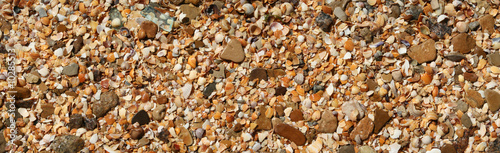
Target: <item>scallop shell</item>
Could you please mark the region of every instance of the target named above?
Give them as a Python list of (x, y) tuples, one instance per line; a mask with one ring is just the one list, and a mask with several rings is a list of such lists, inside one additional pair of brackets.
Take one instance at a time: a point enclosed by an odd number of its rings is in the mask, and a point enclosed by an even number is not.
[(256, 24), (252, 24), (252, 26), (251, 24), (247, 30), (249, 34), (254, 35), (259, 35), (261, 33), (262, 29), (258, 26)]
[(254, 8), (252, 4), (248, 3), (244, 4), (244, 6), (243, 4), (242, 9), (246, 15), (249, 15), (253, 13), (255, 9)]

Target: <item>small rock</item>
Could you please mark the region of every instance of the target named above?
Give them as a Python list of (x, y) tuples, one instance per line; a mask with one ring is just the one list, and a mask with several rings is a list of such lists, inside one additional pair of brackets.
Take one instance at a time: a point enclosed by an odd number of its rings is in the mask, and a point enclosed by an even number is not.
[(411, 47), (409, 52), (408, 53), (408, 54), (412, 59), (417, 61), (419, 64), (432, 61), (436, 59), (437, 55), (436, 49), (435, 46), (435, 41), (431, 39), (426, 40), (426, 41), (419, 45)]
[(500, 108), (500, 93), (499, 93), (496, 91), (490, 89), (486, 89), (488, 90), (485, 90), (485, 96), (486, 101), (488, 104), (490, 111), (495, 112)]
[(462, 100), (458, 100), (456, 103), (456, 109), (457, 109), (463, 112), (467, 112), (467, 111), (469, 107), (469, 105), (463, 101)]
[(194, 141), (190, 132), (190, 131), (185, 128), (186, 127), (181, 126), (179, 127), (180, 129), (179, 138), (183, 141), (185, 145), (189, 146), (193, 144), (194, 142)]
[(471, 36), (466, 33), (461, 33), (453, 38), (451, 42), (453, 46), (453, 49), (460, 52), (461, 53), (465, 54), (470, 52), (474, 47), (475, 49), (476, 43), (475, 39), (471, 37)]
[(148, 144), (149, 144), (150, 141), (148, 141), (150, 140), (145, 137), (141, 138), (137, 143), (137, 147), (139, 147), (139, 148)]
[(333, 18), (329, 15), (323, 12), (319, 13), (315, 20), (317, 25), (324, 31), (326, 32), (330, 32), (331, 26), (333, 22)]
[(431, 6), (431, 8), (434, 10), (436, 10), (440, 8), (440, 5), (438, 0), (431, 0), (431, 4), (430, 2)]
[(386, 83), (388, 83), (392, 81), (392, 74), (382, 74), (382, 76), (381, 76), (383, 81)]
[(500, 67), (500, 54), (499, 52), (496, 52), (489, 54), (487, 57), (488, 60), (491, 65), (498, 67)]
[(338, 7), (337, 6), (334, 10), (334, 15), (342, 21), (346, 21), (347, 20), (347, 16), (342, 8)]
[(130, 132), (130, 134), (131, 138), (136, 140), (140, 139), (144, 136), (145, 132), (143, 129), (144, 128), (138, 127), (134, 128), (132, 128)]
[(56, 28), (57, 31), (60, 32), (66, 32), (67, 31), (67, 27), (65, 25), (61, 24), (59, 24)]
[(369, 137), (372, 133), (374, 127), (374, 123), (373, 122), (370, 118), (366, 117), (361, 120), (360, 121), (353, 130), (350, 135), (351, 139), (354, 140), (358, 137), (362, 140), (365, 140), (369, 138)]
[(272, 129), (273, 126), (272, 123), (271, 119), (266, 117), (264, 112), (261, 111), (261, 115), (259, 115), (259, 116), (255, 122), (257, 125), (256, 130), (268, 130)]
[(397, 18), (399, 17), (401, 13), (401, 9), (400, 9), (399, 5), (392, 5), (391, 8), (391, 12), (388, 16), (390, 17)]
[(250, 74), (249, 80), (252, 81), (256, 79), (260, 80), (264, 80), (266, 81), (268, 80), (267, 71), (265, 69), (261, 68), (256, 68), (252, 70)]
[(165, 117), (166, 113), (166, 106), (164, 105), (158, 105), (153, 111), (152, 115), (154, 120), (160, 121)]
[(304, 134), (302, 132), (295, 128), (289, 125), (284, 123), (279, 123), (281, 124), (277, 124), (274, 128), (274, 133), (280, 136), (288, 139), (293, 142), (298, 146), (303, 146), (306, 142), (306, 138)]
[(420, 15), (423, 11), (422, 7), (419, 5), (411, 5), (408, 11), (406, 12), (408, 13), (412, 16), (412, 20), (416, 20), (418, 19)]
[(197, 5), (202, 1), (200, 0), (186, 0), (184, 1), (186, 4), (190, 4)]
[(358, 153), (376, 153), (376, 152), (372, 147), (368, 146), (362, 146), (358, 148), (360, 149), (359, 150)]
[(465, 127), (470, 129), (472, 127), (472, 123), (470, 118), (467, 114), (463, 114), (461, 118), (461, 122)]
[(275, 91), (275, 95), (277, 96), (281, 96), (286, 94), (287, 90), (287, 88), (280, 86), (281, 87), (276, 87)]
[(338, 123), (337, 117), (332, 114), (334, 113), (329, 110), (325, 110), (321, 116), (321, 118), (318, 122), (318, 132), (323, 133), (333, 133), (336, 131)]
[(444, 145), (440, 148), (440, 149), (442, 153), (457, 153), (457, 152), (452, 144), (446, 144)]
[(500, 152), (500, 138), (496, 138), (495, 140), (489, 143), (489, 147), (488, 152), (493, 153), (495, 153)]
[(200, 139), (202, 138), (205, 132), (206, 131), (202, 128), (197, 128), (199, 129), (196, 129), (195, 133), (197, 138)]
[(156, 36), (158, 29), (158, 25), (151, 21), (143, 21), (140, 26), (141, 30), (143, 30), (145, 33), (147, 38), (152, 39), (154, 39)]
[(294, 81), (298, 84), (303, 84), (304, 82), (304, 75), (302, 73), (298, 73), (294, 78)]
[(156, 101), (157, 104), (166, 104), (168, 102), (168, 98), (166, 96), (162, 95), (160, 97), (159, 95)]
[(52, 150), (57, 153), (76, 153), (81, 152), (79, 151), (83, 149), (85, 142), (85, 141), (79, 137), (72, 135), (63, 135), (55, 138), (51, 145)]
[(199, 8), (191, 5), (185, 4), (180, 6), (180, 10), (183, 11), (181, 12), (187, 15), (185, 16), (191, 20), (195, 20), (196, 18), (196, 17), (200, 16), (201, 12)]
[(377, 0), (367, 0), (367, 3), (372, 6), (375, 6), (373, 5), (377, 4)]
[(296, 109), (290, 113), (290, 117), (291, 121), (295, 122), (299, 121), (304, 120), (303, 114), (301, 110), (300, 109)]
[(75, 54), (79, 52), (83, 47), (84, 45), (83, 41), (83, 37), (81, 36), (77, 36), (75, 41), (73, 43), (73, 53)]
[(478, 21), (474, 21), (476, 22), (470, 22), (468, 25), (469, 29), (472, 31), (474, 31), (478, 29), (480, 24)]
[(76, 76), (78, 74), (79, 70), (79, 65), (75, 63), (73, 63), (69, 65), (64, 67), (62, 71), (63, 76), (64, 75), (71, 76)]
[(14, 89), (9, 89), (10, 91), (14, 91), (17, 93), (14, 93), (15, 98), (19, 100), (31, 97), (31, 90), (27, 89), (28, 88), (18, 87), (14, 87)]
[(355, 149), (353, 145), (343, 145), (345, 146), (341, 146), (338, 151), (340, 153), (355, 153)]
[(349, 51), (352, 51), (354, 48), (354, 44), (351, 39), (349, 39), (345, 42), (344, 47), (345, 49)]
[(115, 27), (120, 27), (122, 24), (120, 18), (114, 18), (111, 23), (111, 26), (117, 28)]
[(392, 77), (394, 80), (400, 82), (398, 81), (402, 81), (403, 77), (401, 71), (393, 71), (392, 73)]
[(37, 11), (40, 18), (47, 17), (47, 13), (45, 9), (42, 7), (37, 7), (36, 10)]
[(137, 122), (141, 125), (148, 124), (150, 122), (150, 118), (147, 112), (143, 110), (140, 110), (138, 113), (133, 116), (131, 123), (134, 124), (136, 122)]
[(92, 111), (93, 113), (97, 118), (102, 117), (110, 110), (116, 106), (117, 106), (119, 102), (119, 98), (117, 94), (112, 91), (107, 91), (109, 92), (105, 92), (100, 95), (100, 100), (94, 103), (92, 107)]
[(82, 115), (78, 114), (74, 114), (70, 116), (69, 123), (67, 124), (70, 129), (77, 129), (83, 126), (84, 119)]
[(376, 134), (380, 132), (381, 130), (390, 119), (391, 118), (388, 114), (388, 112), (381, 109), (377, 109), (375, 110), (374, 121), (374, 133)]
[(216, 83), (209, 83), (205, 88), (203, 92), (204, 97), (207, 98), (215, 91), (216, 87)]
[(91, 118), (86, 118), (85, 116), (84, 121), (84, 125), (87, 130), (95, 130), (93, 129), (97, 128), (98, 124), (97, 119), (93, 117)]
[(159, 132), (157, 136), (159, 140), (166, 142), (168, 142), (168, 137), (170, 134), (167, 128), (164, 128), (160, 131), (162, 132)]
[(474, 90), (468, 90), (466, 91), (465, 102), (468, 104), (473, 107), (478, 108), (482, 108), (483, 104), (484, 104), (484, 100), (479, 92)]
[(40, 76), (36, 75), (38, 74), (31, 73), (27, 73), (25, 76), (27, 83), (34, 84), (40, 83), (39, 82), (40, 80)]
[(52, 115), (53, 113), (54, 115), (54, 110), (55, 108), (50, 104), (44, 104), (41, 106), (42, 110), (41, 117), (44, 118), (46, 118)]
[(359, 118), (365, 117), (364, 116), (365, 110), (360, 106), (361, 104), (357, 102), (346, 102), (342, 104), (341, 109), (342, 107), (342, 112), (345, 113), (349, 120), (354, 121), (355, 121)]
[(493, 16), (488, 14), (486, 15), (485, 15), (479, 19), (479, 23), (483, 31), (483, 32), (487, 32), (487, 33), (491, 34), (495, 31), (494, 26), (495, 20)]
[(445, 58), (452, 61), (456, 62), (460, 62), (461, 60), (466, 58), (466, 56), (460, 53), (450, 53), (446, 55), (445, 54)]
[(236, 39), (232, 39), (227, 45), (225, 49), (223, 51), (221, 55), (220, 54), (221, 59), (227, 60), (239, 63), (244, 61), (245, 57), (245, 53), (240, 42)]
[(473, 72), (465, 72), (463, 75), (465, 80), (472, 82), (476, 82), (478, 80), (478, 76)]
[(457, 22), (456, 25), (458, 31), (464, 33), (468, 31), (468, 26), (467, 22)]

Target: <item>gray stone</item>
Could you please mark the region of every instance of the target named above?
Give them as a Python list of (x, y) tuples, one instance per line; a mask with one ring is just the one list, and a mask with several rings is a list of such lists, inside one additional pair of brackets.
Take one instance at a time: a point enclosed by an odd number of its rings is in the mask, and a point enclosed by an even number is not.
[(487, 60), (488, 58), (489, 63), (494, 66), (500, 67), (500, 53), (498, 52), (493, 53), (489, 54)]
[(340, 153), (355, 153), (355, 150), (353, 145), (343, 145), (345, 146), (341, 146), (338, 151)]
[(469, 107), (469, 105), (462, 100), (460, 100), (456, 102), (456, 109), (459, 110), (463, 112), (467, 112), (467, 111)]
[(40, 18), (45, 17), (47, 17), (47, 13), (45, 9), (42, 7), (37, 7), (36, 11), (37, 11)]
[(79, 69), (79, 65), (75, 63), (73, 63), (69, 65), (64, 67), (62, 73), (64, 75), (72, 76), (76, 76), (78, 73)]
[(107, 91), (109, 92), (102, 93), (100, 97), (100, 100), (94, 103), (92, 107), (92, 111), (93, 113), (97, 118), (102, 117), (110, 110), (116, 106), (117, 106), (119, 102), (119, 98), (117, 94), (112, 91)]
[(461, 122), (466, 128), (470, 128), (472, 127), (472, 123), (470, 118), (467, 114), (463, 114), (461, 118)]

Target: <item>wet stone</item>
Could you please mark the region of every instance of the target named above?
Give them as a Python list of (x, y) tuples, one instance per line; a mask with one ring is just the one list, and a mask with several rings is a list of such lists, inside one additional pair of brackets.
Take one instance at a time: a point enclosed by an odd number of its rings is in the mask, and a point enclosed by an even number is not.
[(10, 91), (15, 91), (14, 95), (17, 101), (18, 100), (23, 99), (31, 97), (31, 90), (27, 89), (28, 88), (18, 87), (13, 88), (15, 89), (10, 89)]
[(133, 116), (131, 123), (133, 124), (137, 122), (141, 125), (148, 124), (150, 122), (150, 118), (147, 112), (143, 110), (140, 110), (138, 113)]
[(350, 136), (352, 140), (356, 140), (357, 138), (355, 137), (359, 137), (361, 139), (359, 140), (364, 140), (368, 139), (370, 135), (371, 135), (374, 127), (374, 123), (373, 122), (370, 118), (366, 117), (359, 121), (359, 122), (353, 130), (350, 135)]
[(456, 62), (460, 62), (461, 60), (466, 58), (465, 55), (464, 55), (460, 53), (451, 53), (446, 55), (445, 54), (445, 58), (452, 61)]
[(216, 87), (216, 83), (211, 83), (209, 84), (205, 87), (205, 88), (203, 92), (204, 97), (207, 98), (215, 91)]
[(281, 96), (286, 94), (287, 90), (287, 88), (283, 87), (279, 86), (281, 87), (277, 87), (275, 90), (275, 95), (277, 96)]
[(56, 152), (57, 153), (76, 153), (81, 152), (79, 151), (83, 149), (85, 142), (85, 141), (79, 137), (72, 135), (63, 135), (55, 138), (51, 145), (52, 150)]

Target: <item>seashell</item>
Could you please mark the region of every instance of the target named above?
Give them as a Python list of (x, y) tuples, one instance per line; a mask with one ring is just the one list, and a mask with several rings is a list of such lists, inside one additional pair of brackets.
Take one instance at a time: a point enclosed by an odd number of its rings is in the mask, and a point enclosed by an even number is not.
[(283, 27), (280, 23), (276, 22), (273, 22), (273, 24), (272, 22), (270, 26), (272, 31), (274, 32), (278, 30), (282, 30), (283, 28)]
[(292, 4), (291, 4), (287, 2), (285, 3), (284, 3), (280, 6), (282, 14), (288, 15), (293, 11), (293, 7)]
[(124, 27), (122, 27), (121, 29), (120, 27), (119, 34), (123, 36), (128, 37), (130, 36), (130, 30), (128, 28)]
[(281, 17), (282, 16), (282, 12), (281, 9), (277, 8), (278, 7), (274, 7), (270, 10), (270, 14), (274, 16), (278, 16)]
[(430, 33), (430, 31), (428, 27), (424, 25), (420, 26), (420, 33), (421, 33), (425, 35), (429, 35)]
[(439, 23), (449, 18), (447, 17), (449, 16), (444, 15), (440, 15), (437, 19), (438, 24)]
[(247, 3), (243, 5), (242, 8), (242, 9), (246, 15), (251, 15), (254, 11), (255, 10), (252, 4), (248, 3)]
[(251, 24), (247, 30), (249, 34), (254, 35), (259, 35), (261, 33), (262, 29), (255, 24), (252, 24), (252, 26)]

